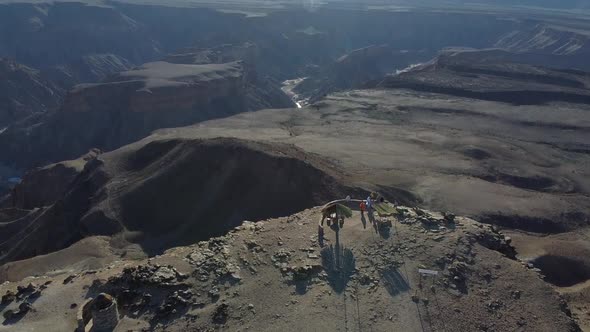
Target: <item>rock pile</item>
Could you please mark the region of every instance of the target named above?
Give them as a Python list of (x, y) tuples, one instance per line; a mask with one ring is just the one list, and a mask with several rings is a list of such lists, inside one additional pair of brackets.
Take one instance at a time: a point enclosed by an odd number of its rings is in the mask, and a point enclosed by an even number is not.
[(321, 272), (323, 268), (321, 264), (308, 264), (301, 266), (293, 266), (281, 269), (281, 271), (288, 277), (293, 281), (309, 280), (310, 279)]
[(160, 317), (164, 317), (177, 314), (181, 310), (186, 308), (192, 304), (192, 299), (193, 295), (192, 291), (187, 289), (188, 290), (182, 290), (176, 291), (171, 294), (167, 296), (163, 304), (158, 307), (157, 314)]
[(19, 305), (17, 311), (9, 309), (4, 312), (4, 318), (8, 321), (15, 319), (19, 319), (32, 310), (32, 303), (41, 296), (42, 290), (45, 289), (50, 282), (48, 282), (40, 286), (32, 282), (24, 286), (18, 284), (16, 291), (8, 290), (6, 292), (1, 298), (0, 305), (7, 306), (14, 302), (22, 301)]
[(228, 243), (228, 236), (216, 238), (204, 242), (200, 242), (195, 250), (186, 256), (186, 260), (196, 268), (192, 274), (198, 280), (202, 282), (210, 281), (214, 283), (223, 283), (228, 282), (232, 284), (239, 282), (242, 278), (240, 274), (241, 269), (238, 264), (230, 255), (230, 251)]
[(478, 233), (477, 238), (479, 243), (484, 246), (488, 248), (502, 253), (508, 257), (514, 259), (516, 258), (516, 252), (515, 248), (511, 244), (511, 238), (500, 234), (496, 227), (490, 226), (486, 226), (484, 231)]
[(158, 264), (149, 264), (145, 265), (141, 265), (134, 267), (128, 267), (124, 269), (122, 275), (116, 279), (121, 282), (125, 282), (131, 284), (145, 285), (146, 284), (156, 284), (162, 286), (172, 285), (178, 282), (185, 280), (188, 276), (179, 272), (172, 266), (162, 266)]
[(91, 292), (105, 292), (112, 294), (112, 298), (124, 315), (132, 317), (138, 317), (144, 313), (162, 318), (172, 314), (182, 313), (186, 311), (188, 305), (193, 303), (192, 299), (193, 295), (188, 284), (184, 282), (190, 276), (180, 272), (174, 267), (170, 265), (166, 266), (147, 262), (147, 264), (124, 268), (121, 274), (112, 277), (104, 284), (97, 280), (91, 288)]
[(6, 321), (10, 321), (14, 319), (18, 319), (24, 316), (29, 312), (33, 310), (31, 303), (25, 301), (20, 304), (17, 311), (11, 310), (6, 310), (4, 313), (4, 317)]

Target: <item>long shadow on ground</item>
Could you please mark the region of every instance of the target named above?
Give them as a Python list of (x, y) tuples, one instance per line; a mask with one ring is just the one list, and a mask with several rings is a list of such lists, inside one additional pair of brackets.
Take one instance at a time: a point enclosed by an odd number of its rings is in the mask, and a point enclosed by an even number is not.
[(349, 249), (342, 247), (338, 244), (335, 246), (331, 245), (322, 249), (321, 253), (322, 265), (328, 276), (328, 282), (335, 292), (340, 293), (344, 291), (351, 277), (355, 271), (355, 258), (353, 252)]
[(381, 272), (384, 281), (384, 285), (388, 292), (391, 296), (395, 296), (401, 293), (408, 291), (410, 287), (408, 283), (398, 269), (394, 266), (391, 266)]

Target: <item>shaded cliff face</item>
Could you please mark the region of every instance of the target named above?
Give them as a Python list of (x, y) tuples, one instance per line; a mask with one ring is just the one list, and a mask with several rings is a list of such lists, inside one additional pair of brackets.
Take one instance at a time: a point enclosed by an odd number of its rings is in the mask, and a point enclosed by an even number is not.
[(430, 62), (398, 75), (392, 75), (375, 84), (379, 87), (401, 89), (446, 94), (461, 97), (503, 102), (518, 105), (538, 105), (550, 102), (567, 102), (585, 104), (590, 104), (590, 94), (587, 89), (590, 84), (590, 76), (582, 71), (553, 69), (521, 63), (506, 62), (503, 56), (504, 51), (450, 50), (443, 53)]
[(259, 86), (255, 75), (246, 76), (243, 64), (236, 62), (224, 64), (192, 65), (157, 62), (146, 64), (138, 69), (120, 73), (106, 83), (78, 85), (66, 97), (62, 107), (57, 111), (43, 117), (38, 124), (26, 124), (9, 128), (0, 135), (0, 150), (7, 152), (2, 157), (2, 162), (20, 169), (49, 162), (74, 158), (95, 147), (108, 151), (146, 136), (154, 129), (188, 125), (201, 121), (269, 107), (288, 107), (292, 105), (288, 97), (281, 93), (273, 93), (272, 87), (265, 85)]
[(18, 207), (1, 210), (0, 224), (3, 228), (0, 263), (12, 261), (59, 250), (85, 237), (93, 235), (110, 235), (130, 231), (146, 252), (153, 254), (178, 244), (189, 243), (223, 234), (246, 220), (255, 220), (288, 215), (296, 211), (320, 204), (336, 196), (343, 196), (360, 191), (346, 186), (334, 166), (319, 157), (288, 145), (229, 139), (203, 140), (167, 139), (139, 142), (88, 161), (80, 172), (55, 201), (44, 199), (41, 193), (27, 190), (31, 182), (48, 183), (57, 172), (56, 166), (44, 171), (32, 173), (25, 179), (18, 193)]
[(0, 207), (24, 210), (30, 210), (50, 206), (63, 197), (75, 179), (81, 173), (88, 162), (94, 160), (102, 152), (96, 149), (94, 149), (77, 159), (73, 160), (64, 161), (37, 168), (27, 172), (20, 183), (15, 186), (6, 199)]
[(525, 26), (520, 29), (511, 32), (501, 37), (495, 46), (512, 51), (542, 53), (558, 55), (564, 55), (589, 54), (590, 50), (590, 36), (582, 31), (561, 26), (550, 25), (542, 22), (530, 22), (530, 26)]
[(416, 63), (427, 61), (430, 54), (429, 52), (409, 51), (402, 51), (396, 50), (388, 45), (374, 45), (367, 47), (355, 50), (337, 59), (331, 64), (306, 78), (293, 89), (299, 96), (307, 99), (311, 103), (319, 100), (330, 93), (339, 91), (362, 88), (366, 84), (372, 81), (396, 72)]
[(95, 111), (104, 112), (115, 109), (131, 113), (142, 112), (149, 113), (156, 112), (160, 113), (175, 110), (193, 110), (198, 106), (206, 105), (218, 98), (238, 94), (245, 84), (242, 65), (238, 63), (203, 65), (193, 65), (175, 64), (162, 61), (146, 64), (134, 70), (118, 73), (106, 83), (77, 85), (68, 95), (61, 110), (66, 113)]
[(531, 21), (521, 27), (504, 35), (496, 42), (494, 46), (506, 50), (523, 54), (540, 65), (552, 66), (562, 68), (575, 68), (590, 71), (590, 65), (587, 60), (590, 55), (590, 35), (587, 30), (553, 24), (549, 24), (541, 22)]
[(56, 108), (65, 92), (58, 86), (49, 80), (40, 72), (34, 69), (10, 60), (0, 58), (0, 132), (11, 123), (22, 119), (34, 113), (42, 112), (52, 108)]

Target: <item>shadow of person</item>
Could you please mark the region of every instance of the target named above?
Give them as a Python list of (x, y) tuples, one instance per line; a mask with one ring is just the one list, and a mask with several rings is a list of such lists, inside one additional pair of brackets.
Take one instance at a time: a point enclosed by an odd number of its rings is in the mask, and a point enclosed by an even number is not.
[(327, 275), (328, 282), (329, 284), (335, 292), (340, 293), (344, 291), (351, 277), (355, 271), (355, 258), (353, 253), (350, 249), (342, 248), (338, 244), (335, 246), (331, 245), (321, 250), (322, 265)]
[(5, 319), (2, 324), (3, 326), (12, 325), (17, 323), (26, 315), (18, 312), (13, 315), (9, 317), (5, 318)]
[(408, 283), (398, 269), (394, 266), (390, 266), (381, 272), (381, 275), (384, 281), (384, 286), (388, 292), (391, 296), (395, 296), (410, 289), (410, 287)]
[(375, 232), (378, 233), (379, 233), (378, 224), (378, 222), (375, 217), (373, 212), (368, 212), (367, 214), (368, 218), (372, 225)]

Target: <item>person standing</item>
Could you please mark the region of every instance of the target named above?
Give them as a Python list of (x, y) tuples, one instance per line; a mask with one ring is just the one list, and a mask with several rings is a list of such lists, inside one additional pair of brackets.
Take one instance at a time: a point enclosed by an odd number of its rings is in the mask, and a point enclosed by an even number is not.
[(366, 202), (366, 207), (368, 214), (372, 214), (376, 197), (377, 197), (377, 194), (373, 192), (367, 197)]

